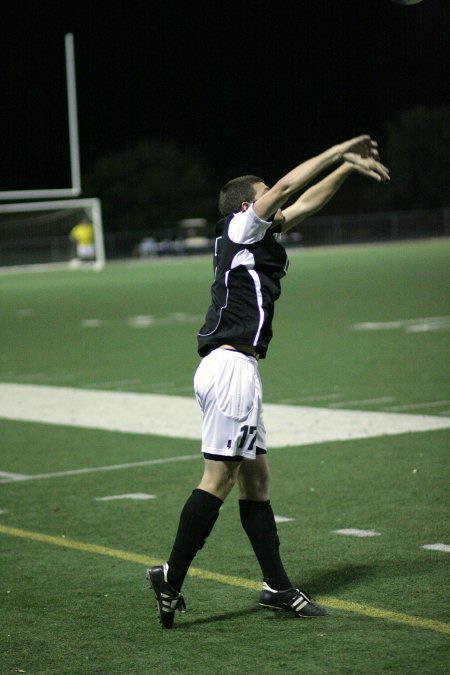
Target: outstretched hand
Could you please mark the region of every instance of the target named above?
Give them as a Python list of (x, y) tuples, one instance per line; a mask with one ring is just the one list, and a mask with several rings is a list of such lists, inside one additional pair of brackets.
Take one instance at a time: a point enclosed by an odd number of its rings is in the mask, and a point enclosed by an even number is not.
[(361, 174), (374, 179), (380, 182), (385, 182), (390, 180), (389, 169), (372, 157), (362, 157), (361, 155), (351, 152), (346, 152), (343, 156), (344, 160), (351, 164), (354, 170)]
[(379, 160), (378, 144), (368, 135), (362, 135), (342, 143), (337, 147), (342, 159), (352, 165), (353, 169), (359, 173), (375, 180), (384, 182), (389, 180), (389, 170)]
[(338, 145), (338, 150), (343, 158), (348, 153), (353, 153), (365, 158), (371, 157), (377, 159), (379, 158), (378, 145), (376, 141), (372, 140), (369, 135), (361, 135)]

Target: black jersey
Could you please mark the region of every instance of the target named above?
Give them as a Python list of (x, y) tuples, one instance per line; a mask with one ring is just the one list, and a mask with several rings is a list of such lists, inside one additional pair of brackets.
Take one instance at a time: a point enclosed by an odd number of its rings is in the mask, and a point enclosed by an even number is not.
[[(203, 357), (212, 349), (224, 344), (252, 345), (261, 358), (265, 357), (269, 343), (272, 337), (272, 321), (274, 313), (274, 304), (281, 294), (280, 279), (286, 274), (288, 263), (287, 255), (284, 247), (277, 242), (270, 223), (259, 219), (250, 207), (247, 212), (240, 213), (219, 221), (216, 228), (214, 263), (214, 280), (211, 290), (212, 301), (206, 315), (205, 322), (198, 334), (198, 353)], [(237, 216), (239, 220), (233, 223), (233, 239), (230, 235), (230, 225)]]

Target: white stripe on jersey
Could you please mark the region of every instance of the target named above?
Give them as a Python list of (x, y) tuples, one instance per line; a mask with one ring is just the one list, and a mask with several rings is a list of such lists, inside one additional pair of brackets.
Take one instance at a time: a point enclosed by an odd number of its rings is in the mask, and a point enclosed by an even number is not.
[(253, 342), (254, 347), (258, 345), (259, 338), (264, 322), (265, 317), (263, 307), (263, 298), (261, 289), (261, 285), (259, 277), (255, 270), (248, 270), (253, 279), (255, 286), (256, 296), (257, 302), (260, 318), (259, 324), (255, 338)]
[(239, 266), (243, 266), (247, 268), (248, 272), (252, 278), (255, 286), (256, 299), (259, 315), (259, 322), (257, 331), (253, 342), (253, 346), (257, 346), (265, 318), (263, 307), (263, 300), (259, 275), (257, 273), (254, 269), (255, 265), (255, 260), (253, 254), (247, 249), (243, 249), (235, 255), (231, 263), (231, 270)]
[[(215, 261), (217, 261), (218, 251), (219, 244), (219, 240), (222, 239), (222, 236), (220, 236), (215, 239), (214, 256)], [(214, 271), (214, 278), (216, 278), (217, 274), (217, 266), (216, 264)]]

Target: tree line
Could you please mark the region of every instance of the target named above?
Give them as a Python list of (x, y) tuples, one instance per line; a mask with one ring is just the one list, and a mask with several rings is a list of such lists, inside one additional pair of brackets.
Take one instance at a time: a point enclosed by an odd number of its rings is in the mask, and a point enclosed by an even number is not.
[[(84, 195), (101, 198), (106, 231), (149, 230), (175, 226), (179, 220), (190, 218), (202, 218), (214, 223), (218, 217), (216, 205), (218, 185), (212, 169), (204, 159), (182, 149), (174, 143), (155, 140), (143, 140), (133, 147), (107, 155), (98, 161), (91, 171), (83, 177)], [(382, 160), (390, 169), (392, 181), (381, 189), (356, 175), (327, 208), (327, 213), (371, 212), (385, 210), (404, 210), (450, 206), (450, 106), (441, 106), (433, 108), (419, 107), (403, 111), (397, 119), (387, 124), (385, 139), (380, 149)]]

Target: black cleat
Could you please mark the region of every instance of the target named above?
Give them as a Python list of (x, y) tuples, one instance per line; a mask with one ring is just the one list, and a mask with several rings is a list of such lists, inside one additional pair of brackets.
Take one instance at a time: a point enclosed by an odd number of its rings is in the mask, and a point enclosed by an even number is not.
[(181, 612), (185, 612), (186, 606), (183, 596), (169, 585), (167, 581), (167, 576), (168, 566), (167, 563), (162, 566), (155, 566), (148, 569), (147, 574), (147, 578), (155, 594), (157, 607), (156, 608), (162, 628), (172, 628), (174, 620), (174, 614), (177, 609)]
[(308, 618), (325, 616), (327, 613), (324, 608), (314, 604), (307, 594), (303, 591), (293, 588), (281, 591), (276, 591), (272, 589), (264, 582), (263, 589), (260, 594), (260, 599), (259, 603), (261, 606), (276, 610), (284, 610), (300, 618)]

